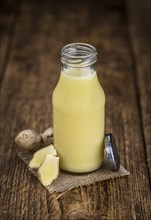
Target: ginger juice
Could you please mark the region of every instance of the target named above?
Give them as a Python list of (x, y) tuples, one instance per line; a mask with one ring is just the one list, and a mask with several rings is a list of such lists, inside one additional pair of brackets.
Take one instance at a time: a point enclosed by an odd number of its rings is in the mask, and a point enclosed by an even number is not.
[(79, 173), (88, 172), (98, 169), (102, 164), (104, 156), (104, 129), (105, 107), (105, 97), (104, 92), (99, 82), (95, 68), (95, 65), (97, 57), (96, 49), (92, 45), (81, 43), (74, 43), (65, 46), (61, 52), (61, 60), (63, 64), (59, 81), (54, 90), (52, 99), (53, 107), (53, 116), (54, 138), (54, 145), (60, 158), (60, 168), (67, 171)]

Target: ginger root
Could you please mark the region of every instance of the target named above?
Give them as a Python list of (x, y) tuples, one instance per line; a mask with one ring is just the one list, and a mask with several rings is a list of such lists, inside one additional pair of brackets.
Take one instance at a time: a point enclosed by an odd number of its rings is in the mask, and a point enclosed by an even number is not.
[(59, 157), (56, 157), (51, 154), (47, 154), (45, 157), (45, 158), (41, 166), (39, 167), (38, 172), (39, 178), (41, 182), (44, 186), (48, 186), (49, 185), (58, 177), (59, 173)]
[(47, 186), (49, 185), (58, 177), (59, 173), (59, 157), (57, 157), (57, 153), (53, 145), (52, 146), (53, 138), (53, 128), (47, 128), (43, 133), (39, 133), (34, 130), (28, 129), (22, 131), (16, 136), (15, 141), (17, 145), (26, 150), (32, 151), (34, 153), (32, 158), (28, 166), (32, 169), (38, 169), (38, 173), (39, 179), (42, 184), (42, 185)]
[(53, 129), (52, 128), (48, 128), (41, 134), (34, 130), (28, 129), (22, 131), (16, 136), (15, 140), (16, 144), (20, 146), (22, 148), (26, 150), (30, 150), (35, 151), (41, 148), (49, 145), (52, 144), (53, 133)]
[(30, 162), (29, 165), (30, 168), (35, 168), (35, 169), (40, 167), (45, 158), (45, 156), (48, 154), (52, 154), (50, 155), (56, 156), (57, 154), (56, 150), (54, 149), (53, 145), (49, 145), (49, 146), (43, 148), (37, 151), (33, 154), (33, 157)]
[(30, 162), (29, 165), (30, 168), (34, 168), (34, 169), (38, 168), (38, 173), (39, 179), (42, 184), (42, 185), (47, 186), (49, 185), (58, 177), (59, 173), (59, 157), (57, 157), (57, 153), (53, 145), (52, 144), (48, 146), (41, 149), (37, 151), (33, 154), (33, 157)]
[(50, 145), (48, 144), (52, 143), (53, 133), (53, 129), (51, 126), (50, 128), (46, 129), (41, 135), (43, 143), (47, 145)]
[(15, 142), (21, 147), (27, 150), (39, 149), (37, 148), (39, 147), (41, 143), (41, 139), (42, 139), (40, 134), (37, 132), (33, 130), (27, 129), (22, 131), (17, 135), (16, 139), (15, 137)]

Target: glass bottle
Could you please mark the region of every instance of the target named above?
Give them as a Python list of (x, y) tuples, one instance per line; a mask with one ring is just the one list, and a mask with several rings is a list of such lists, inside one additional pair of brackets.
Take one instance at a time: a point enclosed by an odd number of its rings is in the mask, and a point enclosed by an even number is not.
[(72, 43), (63, 47), (61, 51), (61, 59), (62, 65), (60, 78), (54, 90), (52, 98), (53, 108), (53, 116), (54, 138), (54, 145), (60, 158), (60, 168), (67, 171), (78, 173), (83, 173), (92, 171), (98, 169), (102, 164), (104, 156), (104, 141), (105, 97), (104, 92), (99, 82), (96, 71), (97, 52), (95, 48), (91, 45), (83, 43)]

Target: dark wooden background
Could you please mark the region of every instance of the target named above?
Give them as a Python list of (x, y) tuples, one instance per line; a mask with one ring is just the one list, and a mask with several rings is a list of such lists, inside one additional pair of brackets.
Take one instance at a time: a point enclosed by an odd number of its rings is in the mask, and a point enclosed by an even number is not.
[[(0, 67), (1, 99), (1, 115), (0, 180), (0, 219), (20, 220), (45, 219), (57, 220), (61, 219), (68, 220), (105, 219), (112, 220), (151, 219), (151, 192), (150, 188), (151, 168), (151, 76), (151, 0), (123, 0), (103, 1), (87, 0), (63, 1), (53, 0), (47, 1), (41, 0), (7, 0), (0, 3), (1, 12)], [(66, 44), (72, 42), (85, 42), (94, 45), (97, 49), (99, 55), (97, 65), (98, 76), (106, 95), (106, 132), (114, 133), (120, 152), (122, 165), (131, 172), (130, 176), (102, 182), (86, 187), (80, 187), (67, 192), (57, 200), (55, 193), (49, 194), (29, 171), (26, 166), (17, 156), (17, 148), (13, 140), (18, 132), (26, 128), (32, 128), (41, 132), (52, 124), (52, 113), (51, 96), (60, 74), (60, 49)]]

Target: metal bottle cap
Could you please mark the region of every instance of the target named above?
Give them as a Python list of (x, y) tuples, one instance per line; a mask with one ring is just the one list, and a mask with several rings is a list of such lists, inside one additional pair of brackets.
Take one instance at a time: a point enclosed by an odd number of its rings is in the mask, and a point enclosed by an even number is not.
[(106, 161), (107, 162), (109, 166), (112, 171), (118, 171), (120, 167), (120, 157), (118, 152), (117, 147), (114, 136), (111, 134), (105, 134), (105, 145), (104, 154)]

